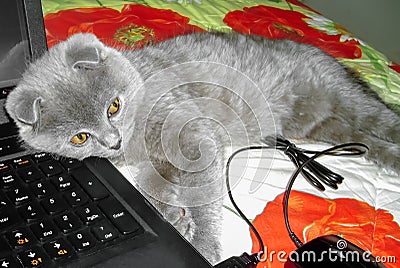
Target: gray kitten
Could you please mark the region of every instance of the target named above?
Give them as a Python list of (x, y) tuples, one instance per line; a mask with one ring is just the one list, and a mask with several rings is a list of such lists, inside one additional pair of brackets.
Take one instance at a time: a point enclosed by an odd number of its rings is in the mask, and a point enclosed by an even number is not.
[(288, 137), (338, 143), (353, 141), (367, 143), (371, 148), (368, 157), (385, 167), (400, 171), (400, 117), (375, 98), (367, 86), (355, 80), (342, 65), (316, 48), (286, 40), (272, 40), (235, 34), (196, 33), (191, 35), (181, 36), (136, 51), (118, 51), (104, 45), (91, 34), (78, 34), (54, 47), (40, 59), (30, 65), (18, 86), (8, 97), (6, 108), (19, 127), (21, 138), (34, 149), (81, 159), (91, 156), (107, 157), (117, 164), (128, 164), (135, 173), (137, 186), (175, 227), (213, 264), (220, 259), (221, 248), (219, 238), (221, 225), (224, 159), (226, 145), (240, 146), (257, 142), (264, 136), (278, 133)]

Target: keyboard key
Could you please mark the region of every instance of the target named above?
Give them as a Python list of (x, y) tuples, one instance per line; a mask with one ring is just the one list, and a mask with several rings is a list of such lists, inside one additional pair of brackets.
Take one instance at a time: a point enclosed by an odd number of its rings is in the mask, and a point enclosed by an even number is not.
[(44, 248), (51, 258), (56, 260), (68, 258), (74, 255), (74, 251), (67, 241), (63, 238), (59, 238), (59, 239), (49, 242), (43, 245)]
[(24, 228), (18, 228), (6, 234), (5, 236), (9, 244), (12, 248), (17, 248), (31, 246), (35, 244), (37, 240), (35, 239), (28, 229)]
[(1, 210), (0, 211), (0, 230), (4, 229), (13, 225), (21, 221), (21, 219), (18, 214), (16, 209), (13, 207), (7, 207)]
[(82, 221), (86, 224), (91, 224), (103, 219), (103, 215), (102, 214), (96, 205), (92, 204), (86, 206), (78, 208), (76, 211), (76, 212)]
[(12, 88), (13, 87), (9, 87), (7, 88), (2, 88), (0, 91), (0, 99), (6, 99), (9, 93), (11, 92)]
[(10, 165), (4, 162), (0, 162), (0, 172), (7, 172), (11, 171), (11, 169)]
[(77, 230), (78, 229), (82, 226), (82, 222), (80, 221), (78, 217), (70, 212), (69, 212), (62, 214), (54, 218), (54, 221), (59, 228), (62, 232), (66, 233)]
[(106, 222), (101, 222), (100, 224), (96, 224), (95, 226), (91, 228), (93, 233), (98, 240), (102, 242), (105, 242), (110, 241), (118, 237), (118, 232), (110, 223)]
[(52, 161), (47, 161), (39, 164), (40, 169), (41, 169), (46, 176), (50, 177), (58, 174), (62, 172), (63, 170), (60, 164), (55, 160), (50, 160)]
[(50, 180), (57, 189), (58, 191), (62, 191), (66, 190), (71, 189), (76, 185), (72, 178), (69, 175), (65, 174), (59, 174), (59, 175), (51, 177)]
[(35, 247), (18, 254), (18, 256), (22, 263), (24, 267), (36, 267), (47, 266), (48, 263), (49, 265), (49, 260), (42, 249), (37, 247)]
[[(18, 138), (14, 136), (9, 138), (3, 139), (0, 140), (0, 157), (9, 155), (23, 150), (20, 145), (20, 142)], [(7, 124), (2, 124), (2, 131), (5, 129), (8, 129), (6, 125), (12, 124), (14, 123), (5, 123)], [(2, 132), (3, 136), (3, 137), (8, 135), (7, 134)], [(12, 133), (12, 129), (9, 133), (10, 134)]]
[(15, 258), (13, 256), (9, 255), (10, 256), (1, 257), (0, 260), (0, 267), (3, 268), (20, 268), (22, 267), (20, 262)]
[(55, 187), (48, 181), (43, 181), (39, 182), (38, 182), (31, 184), (31, 188), (33, 192), (34, 195), (38, 198), (43, 198), (50, 195), (51, 194), (55, 193), (56, 191)]
[(64, 196), (68, 203), (73, 207), (75, 207), (80, 206), (85, 204), (89, 201), (89, 197), (83, 191), (79, 189), (74, 189), (76, 190), (69, 190), (64, 193)]
[(20, 158), (18, 158), (11, 160), (11, 163), (14, 168), (20, 168), (30, 166), (32, 163), (32, 161), (30, 157), (28, 156), (24, 156)]
[(82, 166), (82, 162), (76, 159), (69, 158), (65, 158), (61, 160), (62, 167), (63, 166), (66, 170), (70, 171), (81, 166)]
[(42, 219), (45, 215), (44, 211), (43, 210), (39, 204), (35, 201), (34, 202), (30, 202), (30, 203), (18, 208), (18, 211), (21, 216), (25, 221), (29, 223), (33, 221)]
[(17, 183), (17, 180), (15, 174), (10, 172), (6, 172), (8, 173), (1, 173), (0, 176), (0, 184), (2, 188), (9, 188), (13, 186)]
[(8, 191), (7, 190), (7, 194), (9, 198), (15, 205), (19, 205), (27, 202), (31, 200), (32, 199), (30, 194), (28, 190), (20, 185), (17, 184)]
[(90, 234), (89, 230), (83, 230), (69, 236), (68, 235), (68, 239), (76, 250), (79, 251), (81, 251), (89, 249), (95, 246), (95, 238)]
[(37, 153), (32, 155), (33, 160), (38, 163), (46, 161), (52, 160), (52, 156), (51, 158), (50, 154), (42, 152), (43, 153)]
[(46, 219), (31, 225), (31, 229), (32, 231), (38, 239), (43, 240), (51, 239), (57, 236), (58, 235), (58, 231), (55, 226), (50, 220)]
[(99, 207), (104, 213), (115, 225), (122, 234), (128, 234), (133, 233), (139, 230), (140, 226), (132, 216), (115, 198), (110, 198), (99, 202)]
[(34, 181), (44, 178), (44, 174), (38, 169), (34, 166), (29, 166), (27, 167), (18, 169), (17, 172), (21, 179), (28, 183)]
[(74, 178), (89, 195), (93, 200), (99, 200), (104, 198), (108, 196), (109, 195), (108, 191), (100, 181), (85, 167), (82, 167), (73, 171), (72, 170), (72, 175)]
[(3, 192), (0, 192), (0, 209), (2, 209), (3, 208), (11, 205), (9, 201), (6, 197)]
[(68, 206), (64, 200), (59, 196), (51, 196), (53, 197), (48, 197), (44, 199), (40, 202), (43, 207), (47, 213), (51, 215), (59, 213), (64, 211), (68, 209)]

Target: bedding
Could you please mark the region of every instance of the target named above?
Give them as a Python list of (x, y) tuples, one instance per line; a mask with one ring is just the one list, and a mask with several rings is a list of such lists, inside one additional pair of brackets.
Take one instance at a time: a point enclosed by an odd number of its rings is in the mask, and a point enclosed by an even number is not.
[[(350, 68), (371, 86), (388, 105), (400, 111), (400, 66), (334, 22), (295, 0), (244, 0), (238, 1), (182, 0), (42, 0), (48, 46), (52, 46), (78, 32), (92, 32), (108, 45), (123, 49), (137, 49), (182, 34), (198, 31), (236, 31), (241, 33), (259, 35), (271, 38), (285, 38), (317, 46)], [(337, 190), (317, 191), (300, 176), (296, 181), (289, 205), (289, 216), (294, 231), (302, 240), (307, 241), (324, 234), (338, 234), (372, 253), (389, 267), (397, 267), (400, 260), (400, 183), (399, 176), (390, 171), (382, 169), (362, 158), (328, 157), (320, 159), (323, 163), (346, 178)], [(281, 201), (286, 184), (294, 169), (293, 165), (283, 153), (271, 151), (262, 152), (241, 153), (231, 164), (236, 167), (231, 179), (235, 182), (233, 189), (234, 198), (249, 219), (253, 220), (266, 246), (265, 260), (257, 267), (283, 267), (288, 255), (296, 246), (291, 242), (284, 226)], [(221, 239), (225, 258), (245, 252), (257, 251), (257, 242), (226, 197), (223, 219), (223, 235)], [(328, 148), (326, 144), (297, 142), (298, 146), (316, 150)], [(120, 169), (132, 183), (133, 179), (127, 168)]]

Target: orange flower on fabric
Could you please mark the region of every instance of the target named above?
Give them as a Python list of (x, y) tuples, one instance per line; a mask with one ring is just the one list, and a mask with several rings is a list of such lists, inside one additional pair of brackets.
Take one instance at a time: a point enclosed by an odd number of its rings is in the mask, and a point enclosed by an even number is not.
[[(395, 256), (397, 261), (400, 259), (400, 229), (399, 224), (394, 221), (392, 215), (387, 211), (380, 209), (376, 209), (364, 202), (352, 199), (344, 198), (331, 200), (296, 191), (292, 191), (289, 202), (289, 218), (292, 229), (298, 237), (305, 240), (306, 242), (323, 235), (334, 234), (341, 236), (351, 242), (376, 256)], [(296, 249), (293, 243), (288, 236), (285, 226), (282, 209), (283, 193), (273, 201), (268, 203), (263, 212), (254, 219), (254, 224), (261, 236), (269, 252), (275, 251), (276, 252), (282, 251), (287, 253), (286, 259), (292, 250)], [(277, 258), (271, 260), (267, 254), (267, 261), (260, 263), (258, 267), (264, 267), (273, 268), (284, 267), (284, 262), (280, 262)], [(252, 233), (253, 247), (253, 252), (257, 252), (259, 248), (257, 240)], [(388, 267), (397, 267), (395, 263), (384, 263)]]
[(89, 8), (79, 8), (59, 11), (59, 12), (47, 14), (44, 19), (48, 46), (51, 47), (60, 42), (65, 40), (73, 34), (82, 32), (95, 34), (99, 39), (107, 45), (124, 49), (135, 49), (179, 35), (195, 32), (203, 31), (200, 27), (188, 24), (190, 19), (170, 10), (153, 8), (137, 4), (129, 4), (123, 6), (121, 11), (110, 8), (103, 7)]
[(325, 52), (333, 57), (346, 58), (352, 59), (361, 57), (362, 53), (361, 49), (357, 45), (360, 43), (356, 40), (347, 40), (341, 43), (340, 39), (341, 35), (329, 35), (311, 27), (304, 21), (310, 17), (296, 11), (285, 10), (273, 7), (260, 5), (252, 7), (246, 7), (242, 10), (238, 10), (230, 12), (226, 15), (223, 21), (235, 31), (245, 34), (252, 34), (277, 39), (288, 39), (302, 43), (309, 44), (318, 47)]

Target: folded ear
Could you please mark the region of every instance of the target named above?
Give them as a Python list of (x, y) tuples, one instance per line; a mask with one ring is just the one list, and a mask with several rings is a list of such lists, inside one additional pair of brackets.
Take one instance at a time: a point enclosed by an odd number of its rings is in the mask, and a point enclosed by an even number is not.
[(102, 60), (101, 59), (99, 48), (95, 47), (83, 47), (81, 48), (77, 48), (68, 52), (67, 57), (68, 62), (73, 69), (93, 69), (98, 68)]
[(14, 120), (16, 120), (25, 124), (31, 125), (35, 127), (39, 123), (40, 119), (40, 105), (41, 99), (39, 95), (31, 92), (23, 95), (18, 94), (17, 98), (9, 98), (7, 101), (6, 107), (8, 112)]

